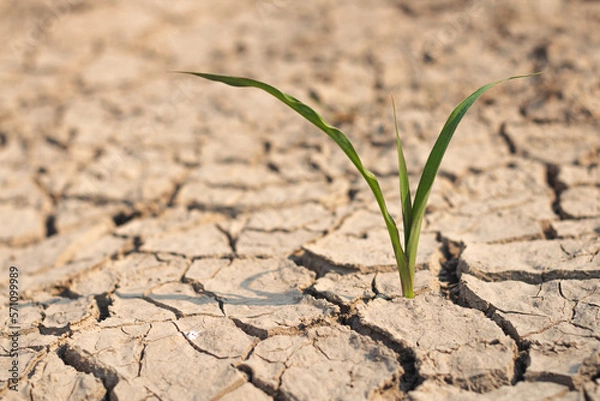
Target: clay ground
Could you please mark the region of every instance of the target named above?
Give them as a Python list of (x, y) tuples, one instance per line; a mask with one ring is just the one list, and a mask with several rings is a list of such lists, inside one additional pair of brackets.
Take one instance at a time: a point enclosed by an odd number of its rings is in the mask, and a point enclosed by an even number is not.
[[(0, 216), (1, 304), (0, 397), (9, 400), (512, 400), (600, 400), (600, 1), (449, 1), (358, 0), (148, 1), (4, 1), (0, 7)], [(478, 86), (514, 74), (544, 71), (542, 76), (506, 83), (483, 97), (465, 117), (444, 160), (428, 206), (418, 261), (416, 299), (403, 300), (384, 224), (366, 184), (331, 140), (268, 95), (167, 72), (175, 70), (205, 71), (255, 77), (308, 102), (351, 138), (368, 168), (379, 176), (391, 210), (398, 217), (395, 141), (390, 96), (395, 96), (409, 170), (415, 186), (431, 146), (451, 109)], [(18, 268), (18, 319), (10, 322), (9, 266)], [(13, 361), (18, 361), (18, 392), (8, 389)], [(16, 349), (10, 335), (18, 328)]]

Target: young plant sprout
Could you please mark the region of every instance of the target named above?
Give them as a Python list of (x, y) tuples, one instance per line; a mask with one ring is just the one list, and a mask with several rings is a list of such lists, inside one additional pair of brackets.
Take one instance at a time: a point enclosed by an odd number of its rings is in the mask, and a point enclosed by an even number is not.
[(397, 226), (387, 207), (379, 184), (374, 174), (364, 167), (358, 154), (345, 134), (325, 121), (323, 117), (306, 104), (268, 84), (253, 79), (204, 73), (182, 72), (235, 87), (253, 87), (265, 91), (287, 105), (330, 137), (348, 157), (368, 184), (376, 200), (390, 236), (400, 278), (403, 296), (407, 298), (414, 298), (414, 283), (416, 258), (422, 222), (424, 217), (427, 201), (444, 154), (459, 123), (467, 111), (478, 98), (489, 89), (498, 84), (509, 80), (537, 75), (533, 74), (514, 76), (482, 86), (458, 104), (446, 121), (428, 157), (413, 200), (411, 198), (407, 168), (398, 131), (395, 106), (393, 111), (397, 144), (397, 150), (399, 169), (400, 195), (404, 236), (402, 245)]

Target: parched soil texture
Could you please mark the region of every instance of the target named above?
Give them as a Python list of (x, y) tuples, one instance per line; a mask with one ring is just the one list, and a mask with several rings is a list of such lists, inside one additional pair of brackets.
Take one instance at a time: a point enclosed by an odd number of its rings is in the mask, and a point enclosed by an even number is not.
[[(599, 401), (600, 392), (600, 2), (592, 0), (420, 0), (332, 0), (164, 1), (18, 0), (0, 4), (0, 222), (0, 398), (7, 400), (215, 401), (368, 400), (530, 400)], [(539, 76), (507, 82), (487, 93), (467, 114), (448, 149), (428, 204), (417, 263), (415, 300), (403, 299), (387, 233), (370, 190), (332, 140), (264, 92), (229, 87), (170, 71), (200, 71), (252, 77), (268, 82), (308, 103), (349, 136), (368, 168), (378, 175), (391, 212), (401, 224), (391, 95), (396, 99), (399, 127), (414, 191), (431, 147), (452, 107), (479, 86), (508, 76), (542, 71)]]

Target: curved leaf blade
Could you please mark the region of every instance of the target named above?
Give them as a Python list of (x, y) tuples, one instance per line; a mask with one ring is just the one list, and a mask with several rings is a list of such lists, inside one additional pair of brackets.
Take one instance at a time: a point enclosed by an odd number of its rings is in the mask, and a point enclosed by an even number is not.
[(407, 257), (400, 243), (398, 230), (394, 220), (387, 208), (379, 183), (373, 173), (366, 169), (356, 151), (346, 135), (336, 128), (330, 125), (315, 111), (310, 107), (294, 97), (284, 93), (272, 86), (256, 80), (245, 78), (214, 74), (180, 71), (178, 72), (192, 75), (236, 87), (252, 87), (260, 89), (270, 94), (291, 108), (326, 134), (340, 147), (357, 169), (367, 183), (375, 197), (389, 233), (400, 275), (404, 295), (412, 297), (413, 285), (407, 264)]
[(409, 266), (414, 269), (421, 227), (425, 212), (427, 201), (440, 165), (446, 150), (458, 125), (466, 113), (476, 100), (488, 90), (499, 84), (510, 80), (538, 75), (540, 73), (534, 73), (509, 77), (483, 86), (478, 89), (457, 105), (448, 118), (440, 133), (440, 134), (431, 151), (424, 168), (413, 203), (413, 219), (410, 230), (409, 240), (406, 246), (406, 253), (409, 260)]

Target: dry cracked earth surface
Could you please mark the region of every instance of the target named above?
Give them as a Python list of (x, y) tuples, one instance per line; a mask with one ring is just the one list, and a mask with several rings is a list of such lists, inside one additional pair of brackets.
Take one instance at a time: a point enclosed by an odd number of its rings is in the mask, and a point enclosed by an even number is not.
[[(3, 1), (0, 30), (4, 43), (0, 52), (0, 302), (0, 398), (8, 400), (495, 400), (600, 400), (600, 3), (596, 1), (461, 1), (355, 0), (176, 1)], [(394, 216), (398, 216), (395, 140), (389, 95), (395, 96), (410, 175), (415, 185), (430, 148), (448, 114), (461, 99), (484, 83), (515, 74), (543, 71), (543, 75), (502, 85), (478, 102), (463, 121), (442, 165), (428, 205), (418, 259), (415, 300), (403, 300), (385, 227), (367, 186), (330, 139), (266, 94), (232, 88), (169, 72), (176, 70), (205, 71), (255, 77), (309, 102), (351, 138), (365, 163), (379, 178)], [(18, 320), (10, 321), (9, 266), (18, 268)], [(18, 362), (18, 386), (9, 381), (14, 361)]]

